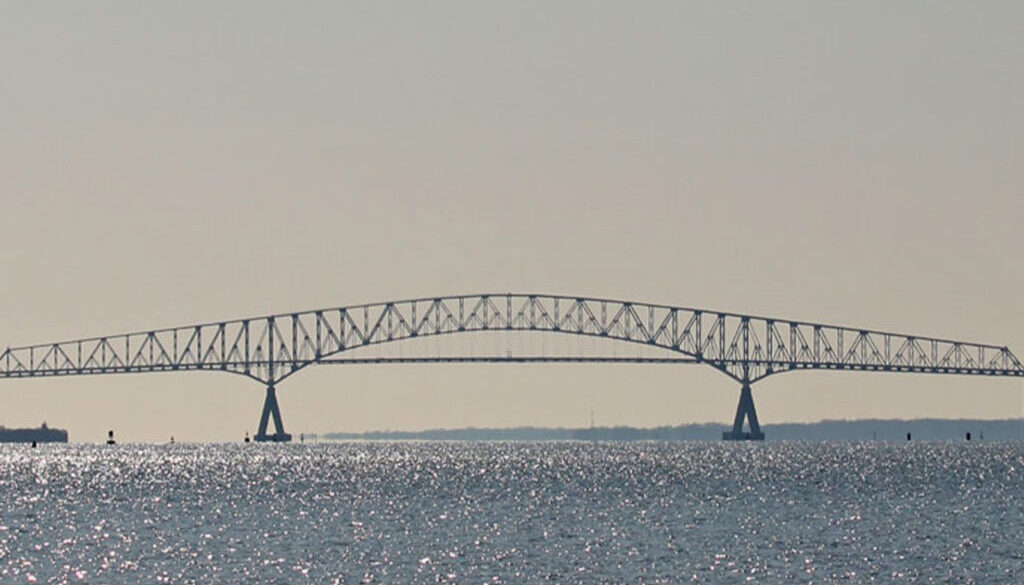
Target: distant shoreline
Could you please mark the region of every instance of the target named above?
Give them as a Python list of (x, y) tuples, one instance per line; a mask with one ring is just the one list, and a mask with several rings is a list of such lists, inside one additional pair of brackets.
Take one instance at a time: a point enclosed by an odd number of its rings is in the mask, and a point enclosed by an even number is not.
[(51, 428), (44, 422), (39, 428), (7, 428), (0, 425), (0, 443), (68, 443), (68, 433), (65, 429)]
[[(1024, 440), (1024, 423), (1019, 419), (984, 420), (974, 419), (864, 419), (860, 420), (825, 420), (813, 423), (783, 423), (762, 425), (768, 440), (894, 440), (905, 441), (908, 432), (914, 440), (966, 440), (966, 434), (970, 433), (973, 440), (995, 440), (999, 441)], [(730, 426), (726, 423), (698, 423), (648, 428), (627, 427), (561, 428), (532, 427), (431, 429), (418, 431), (401, 431), (381, 430), (356, 433), (334, 432), (305, 436), (324, 440), (385, 440), (482, 441), (548, 441), (555, 440), (638, 441), (652, 440), (669, 441), (720, 441), (723, 430)]]

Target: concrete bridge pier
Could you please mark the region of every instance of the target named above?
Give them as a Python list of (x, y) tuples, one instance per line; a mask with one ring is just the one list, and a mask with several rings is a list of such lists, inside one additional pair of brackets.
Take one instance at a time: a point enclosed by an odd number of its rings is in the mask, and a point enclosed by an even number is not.
[[(732, 441), (742, 441), (746, 440), (763, 441), (765, 437), (764, 433), (760, 429), (749, 382), (744, 382), (741, 389), (739, 400), (733, 426), (731, 431), (723, 432), (723, 440)], [(745, 433), (743, 429), (745, 418), (749, 425), (750, 431)]]
[[(291, 442), (291, 435), (285, 432), (277, 400), (275, 388), (273, 384), (268, 384), (267, 389), (266, 396), (260, 421), (257, 433), (254, 438), (256, 442)], [(269, 420), (272, 416), (276, 433), (270, 435), (267, 434), (267, 428)]]

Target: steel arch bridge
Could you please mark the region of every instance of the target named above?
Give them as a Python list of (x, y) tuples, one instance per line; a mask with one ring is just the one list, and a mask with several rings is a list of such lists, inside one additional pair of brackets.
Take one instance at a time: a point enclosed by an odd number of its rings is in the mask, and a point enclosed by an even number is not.
[[(588, 297), (503, 293), (423, 298), (281, 314), (10, 348), (0, 354), (0, 378), (12, 378), (206, 370), (244, 375), (266, 386), (265, 402), (255, 439), (259, 441), (288, 441), (274, 389), (283, 380), (310, 365), (325, 364), (449, 362), (597, 362), (696, 363), (709, 365), (741, 384), (740, 396), (732, 429), (722, 434), (725, 440), (763, 439), (751, 392), (751, 384), (775, 374), (806, 369), (1024, 377), (1024, 367), (1008, 347), (691, 308)], [(378, 358), (345, 357), (346, 350), (425, 337), (487, 331), (542, 332), (602, 338), (668, 350), (670, 358), (561, 356), (545, 357), (521, 356), (464, 357), (460, 356)], [(276, 432), (266, 433), (271, 418)]]

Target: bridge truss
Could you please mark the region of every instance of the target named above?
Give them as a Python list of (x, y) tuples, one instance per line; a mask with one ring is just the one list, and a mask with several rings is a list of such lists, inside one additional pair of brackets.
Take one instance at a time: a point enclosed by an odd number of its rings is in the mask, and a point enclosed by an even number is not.
[[(775, 374), (806, 369), (1024, 377), (1024, 367), (1008, 347), (698, 309), (597, 298), (507, 293), (436, 297), (298, 312), (10, 348), (0, 354), (0, 378), (11, 378), (207, 370), (247, 376), (266, 386), (266, 399), (255, 439), (259, 441), (288, 441), (274, 389), (283, 380), (310, 365), (376, 363), (473, 362), (569, 362), (696, 363), (709, 365), (741, 384), (740, 397), (732, 430), (723, 434), (724, 439), (763, 439), (750, 389), (753, 383)], [(382, 358), (346, 357), (345, 352), (364, 347), (426, 337), (490, 331), (535, 332), (602, 338), (667, 350), (678, 357), (498, 356), (476, 357), (455, 356)], [(271, 418), (276, 432), (266, 433)]]

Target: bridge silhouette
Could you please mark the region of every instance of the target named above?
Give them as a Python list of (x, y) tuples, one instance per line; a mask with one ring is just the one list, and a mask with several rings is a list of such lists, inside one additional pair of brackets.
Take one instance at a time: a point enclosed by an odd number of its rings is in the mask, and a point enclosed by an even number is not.
[[(0, 378), (14, 378), (208, 370), (244, 375), (263, 384), (267, 390), (255, 440), (288, 442), (275, 389), (284, 380), (307, 366), (381, 363), (552, 362), (665, 363), (707, 364), (740, 384), (739, 400), (732, 429), (723, 433), (724, 440), (763, 440), (750, 386), (771, 375), (800, 369), (1024, 377), (1024, 367), (1008, 347), (690, 308), (599, 298), (503, 293), (413, 299), (273, 315), (10, 348), (0, 354)], [(395, 357), (345, 357), (345, 352), (365, 347), (433, 336), (492, 331), (547, 333), (601, 338), (662, 349), (674, 357), (462, 355)], [(266, 432), (272, 419), (275, 432)]]

